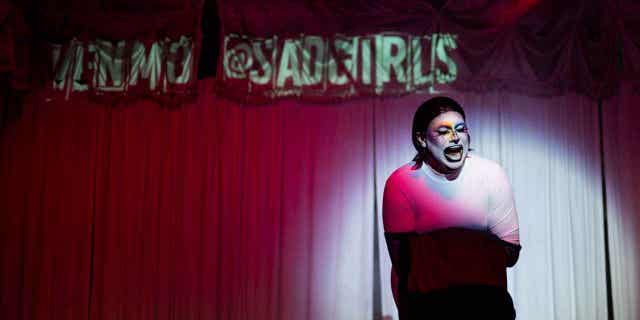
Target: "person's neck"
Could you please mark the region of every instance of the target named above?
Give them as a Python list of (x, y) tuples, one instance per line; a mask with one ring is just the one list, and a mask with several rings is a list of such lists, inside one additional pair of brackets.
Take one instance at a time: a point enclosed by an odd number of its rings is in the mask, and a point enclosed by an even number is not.
[(450, 181), (455, 180), (460, 174), (462, 170), (462, 165), (460, 168), (454, 169), (449, 168), (443, 165), (438, 161), (434, 158), (428, 155), (426, 163), (431, 169), (434, 173), (445, 178)]

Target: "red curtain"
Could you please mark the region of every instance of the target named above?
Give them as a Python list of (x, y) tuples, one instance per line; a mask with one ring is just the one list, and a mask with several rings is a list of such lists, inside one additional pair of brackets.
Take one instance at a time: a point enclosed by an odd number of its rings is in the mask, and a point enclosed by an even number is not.
[(46, 318), (55, 317), (72, 319), (86, 317), (90, 274), (91, 238), (96, 181), (95, 176), (97, 160), (102, 141), (95, 140), (103, 126), (104, 109), (88, 109), (81, 105), (71, 105), (64, 107), (52, 104), (35, 107), (36, 102), (32, 101), (25, 108), (19, 121), (5, 128), (2, 132), (0, 182), (0, 210), (3, 219), (0, 224), (2, 241), (0, 258), (2, 281), (0, 300), (3, 318), (9, 319)]
[(0, 162), (1, 261), (0, 312), (5, 319), (140, 319), (308, 319), (359, 318), (372, 312), (373, 217), (373, 180), (370, 100), (333, 107), (308, 105), (285, 102), (269, 107), (240, 106), (216, 98), (205, 89), (213, 84), (203, 81), (197, 103), (174, 109), (164, 108), (146, 100), (123, 107), (105, 107), (82, 99), (46, 102), (35, 94), (25, 104), (22, 118), (3, 129)]
[[(342, 319), (371, 318), (376, 307), (374, 284), (374, 180), (384, 173), (374, 174), (374, 145), (393, 145), (384, 136), (409, 129), (397, 126), (371, 128), (411, 113), (377, 112), (373, 99), (361, 99), (330, 106), (302, 104), (295, 100), (282, 100), (268, 106), (243, 106), (223, 100), (211, 93), (214, 81), (200, 81), (196, 102), (177, 108), (164, 108), (147, 99), (115, 107), (89, 101), (82, 94), (72, 95), (71, 101), (51, 100), (35, 91), (25, 100), (21, 116), (4, 124), (0, 137), (0, 317), (7, 319)], [(236, 26), (250, 35), (377, 32), (401, 29), (408, 32), (457, 32), (465, 72), (453, 88), (468, 91), (506, 90), (535, 95), (577, 91), (594, 97), (614, 93), (619, 79), (636, 82), (638, 47), (637, 6), (626, 0), (609, 5), (599, 1), (561, 4), (543, 0), (522, 17), (519, 8), (500, 7), (494, 0), (482, 11), (483, 2), (455, 3), (438, 10), (424, 4), (407, 11), (408, 4), (390, 1), (352, 6), (320, 2), (279, 6), (220, 2), (223, 26), (232, 32)], [(154, 35), (178, 35), (198, 27), (199, 1), (163, 1), (156, 14), (131, 29), (118, 12), (144, 12), (153, 4), (129, 5), (120, 0), (106, 8), (96, 1), (75, 0), (60, 8), (58, 1), (47, 1), (40, 10), (48, 19), (38, 20), (34, 29), (48, 31), (47, 40), (67, 40), (75, 36), (133, 39)], [(30, 78), (40, 74), (25, 61), (19, 44), (29, 33), (19, 28), (21, 13), (12, 6), (0, 5), (0, 16), (8, 22), (0, 26), (0, 37), (9, 39), (0, 50), (1, 68), (10, 84), (2, 85), (3, 94), (12, 92), (26, 73)], [(613, 291), (632, 302), (636, 291), (623, 285), (635, 282), (615, 277)], [(616, 252), (633, 252), (638, 240), (630, 235)], [(377, 166), (398, 154), (377, 147)], [(99, 17), (85, 14), (101, 10), (110, 11)], [(634, 169), (633, 158), (619, 160)], [(617, 308), (625, 305), (616, 295)], [(515, 99), (510, 108), (522, 107)], [(635, 199), (632, 191), (625, 199)], [(637, 224), (621, 223), (629, 228)]]
[[(178, 108), (165, 108), (147, 100), (124, 106), (109, 107), (76, 97), (67, 102), (31, 95), (25, 102), (22, 115), (2, 129), (0, 137), (0, 317), (9, 319), (371, 319), (374, 314), (392, 314), (385, 245), (379, 241), (378, 261), (374, 257), (374, 177), (380, 187), (391, 170), (412, 157), (413, 149), (408, 138), (411, 113), (423, 97), (416, 96), (384, 101), (360, 100), (333, 106), (301, 104), (291, 100), (261, 107), (241, 106), (218, 98), (205, 89), (213, 84), (203, 80), (197, 102)], [(602, 219), (596, 104), (584, 97), (572, 96), (548, 99), (501, 95), (457, 95), (466, 107), (472, 124), (475, 149), (482, 154), (492, 154), (510, 170), (521, 219), (523, 243), (527, 244), (514, 274), (516, 286), (511, 289), (521, 316), (605, 315)], [(624, 301), (635, 301), (638, 233), (635, 151), (637, 131), (633, 126), (636, 95), (628, 86), (617, 100), (605, 101), (603, 123), (613, 301), (616, 315), (637, 315), (637, 307)], [(574, 306), (556, 311), (556, 305)]]

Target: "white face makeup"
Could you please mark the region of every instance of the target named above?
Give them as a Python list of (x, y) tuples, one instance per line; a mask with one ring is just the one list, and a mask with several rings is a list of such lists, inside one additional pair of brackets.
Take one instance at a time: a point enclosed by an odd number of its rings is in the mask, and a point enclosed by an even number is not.
[(435, 170), (445, 174), (461, 169), (467, 156), (469, 149), (469, 136), (468, 129), (461, 114), (454, 111), (449, 111), (439, 115), (430, 122), (426, 130), (424, 142), (428, 150), (435, 161)]

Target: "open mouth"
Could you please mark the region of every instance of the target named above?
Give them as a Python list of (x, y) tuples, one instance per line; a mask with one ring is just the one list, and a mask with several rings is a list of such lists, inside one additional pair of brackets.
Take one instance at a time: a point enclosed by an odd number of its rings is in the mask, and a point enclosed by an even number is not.
[(460, 145), (454, 145), (456, 146), (451, 146), (444, 149), (444, 154), (447, 159), (447, 160), (455, 162), (463, 160), (462, 159), (463, 151), (463, 147)]

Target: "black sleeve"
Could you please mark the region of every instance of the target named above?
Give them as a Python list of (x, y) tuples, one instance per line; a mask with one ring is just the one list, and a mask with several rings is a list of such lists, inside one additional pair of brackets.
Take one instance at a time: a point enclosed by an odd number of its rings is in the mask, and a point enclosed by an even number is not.
[(407, 305), (408, 301), (407, 297), (408, 291), (408, 277), (410, 266), (409, 238), (415, 235), (415, 232), (405, 233), (393, 233), (385, 232), (385, 238), (393, 267), (398, 277), (398, 310), (400, 319), (404, 319), (403, 315), (407, 313)]
[(408, 265), (409, 254), (408, 247), (408, 240), (412, 233), (393, 233), (385, 232), (385, 238), (390, 257), (394, 268), (397, 272), (402, 273), (403, 271), (407, 271)]
[(502, 240), (500, 240), (501, 243), (505, 251), (507, 259), (507, 267), (511, 267), (515, 265), (519, 257), (519, 254), (522, 247), (519, 245), (515, 244)]
[(519, 254), (522, 248), (520, 245), (511, 243), (501, 239), (497, 236), (491, 233), (488, 233), (489, 236), (500, 244), (504, 250), (506, 258), (506, 267), (511, 267), (515, 265), (519, 258)]

